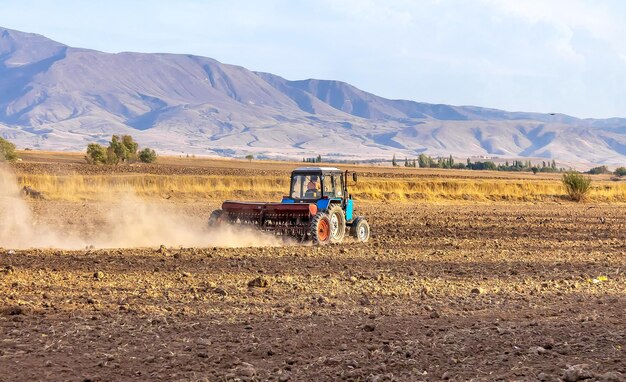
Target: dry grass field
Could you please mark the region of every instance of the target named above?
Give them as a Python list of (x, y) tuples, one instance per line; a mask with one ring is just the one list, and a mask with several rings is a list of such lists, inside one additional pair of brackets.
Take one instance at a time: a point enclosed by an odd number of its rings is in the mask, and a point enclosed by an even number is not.
[[(624, 184), (598, 177), (588, 202), (575, 204), (564, 198), (558, 176), (488, 172), (413, 170), (365, 166), (348, 166), (362, 174), (354, 190), (358, 213), (367, 216), (374, 232), (371, 242), (316, 247), (288, 242), (243, 230), (208, 231), (206, 218), (223, 198), (278, 199), (286, 191), (288, 171), (301, 164), (176, 158), (162, 158), (158, 164), (109, 167), (86, 166), (80, 155), (27, 152), (13, 167), (19, 186), (28, 185), (44, 193), (44, 199), (26, 199), (27, 211), (4, 204), (0, 232), (0, 318), (0, 380), (286, 381), (333, 380), (360, 381), (537, 381), (624, 381), (626, 377), (626, 210)], [(20, 219), (26, 245), (9, 247), (6, 226)]]
[[(15, 165), (20, 185), (30, 186), (44, 193), (49, 199), (70, 201), (99, 200), (107, 195), (131, 192), (142, 197), (215, 200), (231, 198), (266, 200), (280, 199), (289, 186), (288, 172), (303, 163), (225, 160), (165, 157), (154, 165), (137, 164), (112, 168), (108, 166), (85, 166), (82, 154), (47, 153), (21, 152), (24, 162)], [(341, 168), (361, 173), (364, 179), (351, 187), (351, 193), (359, 200), (404, 202), (427, 201), (561, 201), (566, 193), (560, 181), (561, 174), (539, 174), (484, 171), (418, 169), (348, 165)], [(626, 202), (626, 181), (612, 182), (607, 175), (594, 176), (594, 185), (588, 196), (590, 202)]]

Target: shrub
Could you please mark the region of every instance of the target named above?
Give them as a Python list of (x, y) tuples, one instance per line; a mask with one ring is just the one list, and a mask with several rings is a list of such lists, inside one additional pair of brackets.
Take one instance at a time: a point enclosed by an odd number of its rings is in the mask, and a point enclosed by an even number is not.
[(14, 144), (0, 137), (0, 161), (6, 160), (11, 161), (17, 160), (17, 156), (15, 152), (15, 148), (16, 148)]
[(154, 150), (149, 148), (144, 148), (146, 149), (141, 150), (139, 154), (139, 158), (141, 162), (147, 163), (151, 163), (155, 162), (157, 158), (157, 154)]
[(619, 167), (615, 170), (614, 174), (621, 177), (624, 176), (626, 176), (626, 167)]
[(90, 143), (87, 148), (87, 154), (86, 159), (88, 163), (93, 164), (103, 164), (107, 163), (107, 149), (101, 145), (94, 143)]
[(582, 174), (572, 171), (563, 174), (562, 181), (567, 193), (572, 200), (579, 202), (583, 200), (590, 189), (591, 185), (591, 178), (587, 176), (583, 176)]

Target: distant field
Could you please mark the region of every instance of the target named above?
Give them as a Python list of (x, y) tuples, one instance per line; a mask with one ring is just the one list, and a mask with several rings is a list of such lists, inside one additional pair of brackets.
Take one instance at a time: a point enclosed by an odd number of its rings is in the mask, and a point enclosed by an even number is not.
[[(127, 192), (132, 192), (143, 197), (157, 198), (194, 199), (199, 198), (217, 200), (232, 198), (248, 200), (276, 200), (286, 193), (289, 186), (288, 174), (293, 168), (305, 165), (300, 162), (254, 161), (196, 158), (160, 157), (158, 164), (140, 164), (109, 166), (96, 166), (85, 164), (82, 153), (21, 152), (22, 161), (14, 165), (20, 186), (26, 185), (41, 191), (48, 198), (56, 200), (92, 200)], [(559, 202), (564, 199), (565, 193), (560, 181), (560, 174), (542, 174), (484, 171), (398, 168), (380, 166), (321, 164), (359, 172), (361, 176), (359, 182), (349, 188), (356, 199), (375, 201), (553, 201)], [(594, 176), (594, 186), (587, 200), (598, 202), (626, 202), (626, 182), (611, 182), (608, 175)]]

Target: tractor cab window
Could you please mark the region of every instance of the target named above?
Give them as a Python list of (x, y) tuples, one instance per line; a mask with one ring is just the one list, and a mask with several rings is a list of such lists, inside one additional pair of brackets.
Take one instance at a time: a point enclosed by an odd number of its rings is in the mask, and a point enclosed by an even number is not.
[(331, 198), (342, 197), (343, 183), (343, 179), (341, 174), (329, 174), (324, 177), (324, 196)]
[(316, 175), (294, 175), (291, 182), (292, 186), (291, 195), (290, 195), (292, 199), (319, 199), (321, 196), (321, 186), (320, 177)]
[(343, 191), (344, 187), (343, 182), (344, 182), (344, 178), (342, 174), (335, 174), (334, 177), (336, 184), (335, 193), (336, 197), (343, 197)]

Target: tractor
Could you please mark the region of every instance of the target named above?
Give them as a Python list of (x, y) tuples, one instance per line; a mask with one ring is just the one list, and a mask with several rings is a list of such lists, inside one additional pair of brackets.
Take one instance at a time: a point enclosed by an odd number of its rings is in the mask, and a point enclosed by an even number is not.
[[(230, 224), (250, 225), (260, 230), (272, 232), (278, 235), (293, 237), (303, 241), (309, 240), (318, 245), (325, 245), (331, 243), (342, 243), (347, 233), (361, 242), (367, 242), (370, 237), (370, 226), (363, 216), (353, 216), (354, 204), (351, 196), (348, 192), (348, 171), (343, 172), (335, 167), (303, 167), (295, 169), (291, 174), (290, 189), (289, 195), (284, 197), (280, 203), (269, 203), (230, 201), (223, 202), (221, 209), (213, 211), (209, 219), (209, 225)], [(352, 182), (357, 182), (357, 173), (352, 173)]]

